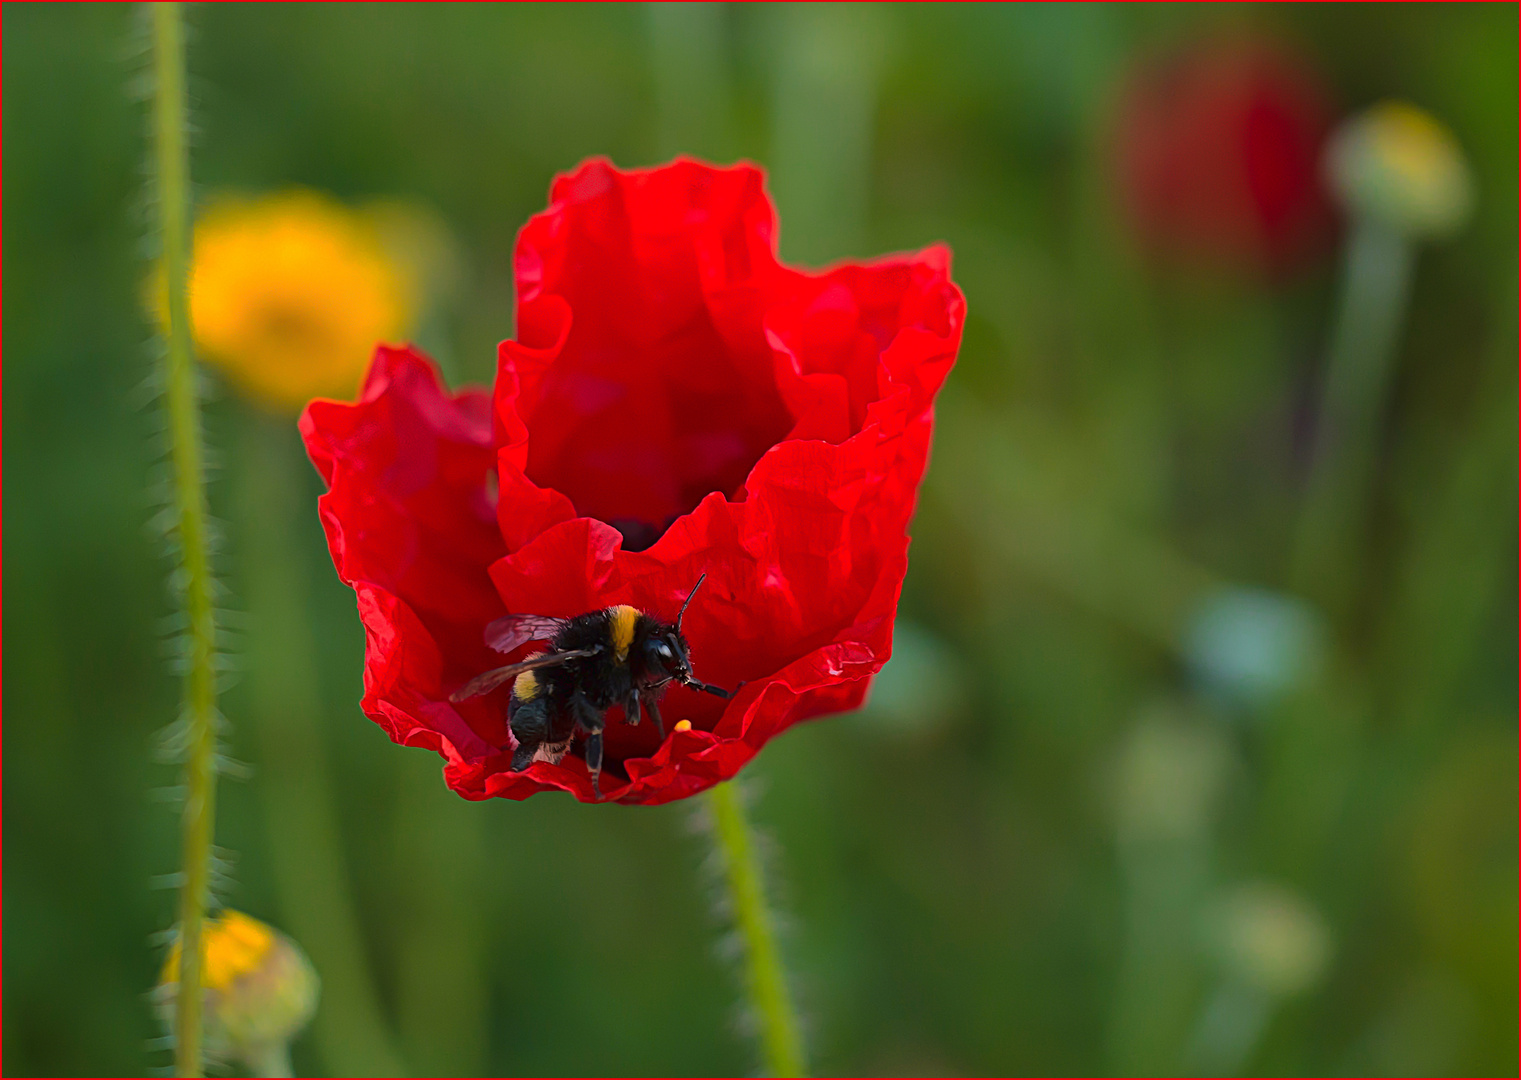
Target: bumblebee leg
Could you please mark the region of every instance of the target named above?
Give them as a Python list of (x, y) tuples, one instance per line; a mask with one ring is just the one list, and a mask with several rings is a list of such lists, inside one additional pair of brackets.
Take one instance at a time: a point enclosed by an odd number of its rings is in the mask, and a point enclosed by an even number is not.
[(603, 753), (603, 736), (601, 728), (588, 732), (586, 739), (585, 752), (587, 765), (591, 776), (592, 786), (597, 799), (602, 799), (599, 782)]
[(569, 715), (569, 711), (552, 701), (547, 709), (548, 719), (548, 733), (540, 745), (534, 760), (558, 764), (569, 749), (576, 725), (573, 717)]
[(631, 725), (638, 725), (641, 721), (641, 707), (640, 695), (637, 690), (632, 690), (628, 695), (625, 704), (626, 721)]
[(515, 700), (511, 706), (510, 721), (511, 732), (518, 742), (511, 766), (512, 771), (522, 771), (532, 763), (538, 750), (549, 734), (550, 720), (549, 698), (543, 696), (524, 702)]
[(561, 707), (550, 712), (549, 734), (545, 738), (545, 742), (560, 745), (562, 754), (574, 736), (576, 728), (576, 718), (570, 709)]
[(663, 742), (664, 734), (663, 719), (655, 696), (651, 695), (644, 698), (643, 703), (649, 712), (659, 737)]
[(578, 690), (570, 699), (571, 710), (577, 725), (586, 732), (585, 753), (586, 764), (591, 775), (593, 789), (599, 801), (601, 797), (599, 781), (603, 755), (602, 735), (604, 724), (604, 713), (597, 708)]

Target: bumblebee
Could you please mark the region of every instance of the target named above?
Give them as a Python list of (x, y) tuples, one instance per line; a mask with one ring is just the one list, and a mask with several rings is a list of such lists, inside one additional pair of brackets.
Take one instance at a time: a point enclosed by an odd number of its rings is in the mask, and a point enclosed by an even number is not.
[(549, 641), (551, 649), (479, 675), (450, 696), (456, 702), (487, 693), (510, 679), (514, 680), (508, 711), (509, 726), (518, 743), (510, 769), (525, 770), (537, 759), (558, 763), (579, 731), (585, 738), (585, 758), (598, 799), (606, 712), (615, 704), (623, 705), (627, 722), (637, 725), (647, 710), (662, 740), (665, 734), (657, 700), (672, 681), (723, 698), (731, 697), (728, 691), (692, 678), (688, 644), (681, 632), (682, 617), (706, 575), (702, 575), (684, 602), (674, 625), (629, 605), (619, 605), (568, 618), (510, 614), (487, 624), (484, 643), (505, 654), (533, 641)]

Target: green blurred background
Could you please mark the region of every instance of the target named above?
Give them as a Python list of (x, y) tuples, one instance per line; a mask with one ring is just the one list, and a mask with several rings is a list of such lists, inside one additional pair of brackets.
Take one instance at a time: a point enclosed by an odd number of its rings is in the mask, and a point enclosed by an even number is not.
[[(1121, 1072), (1512, 1073), (1517, 1069), (1517, 12), (1515, 6), (1098, 7), (232, 6), (191, 9), (195, 179), (204, 192), (311, 186), (350, 200), (397, 196), (434, 209), (453, 237), (455, 273), (417, 336), (455, 383), (490, 379), (497, 341), (512, 334), (511, 246), (555, 174), (596, 153), (631, 167), (685, 153), (768, 165), (786, 259), (811, 263), (949, 241), (969, 307), (964, 350), (940, 402), (937, 442), (917, 521), (895, 657), (863, 713), (794, 728), (746, 770), (788, 924), (786, 943), (817, 1072), (898, 1075)], [(253, 766), (248, 782), (223, 782), (217, 836), (232, 864), (225, 899), (300, 939), (326, 982), (318, 1022), (294, 1049), (298, 1072), (731, 1074), (754, 1067), (693, 806), (589, 808), (559, 797), (470, 805), (444, 788), (435, 756), (394, 747), (358, 710), (363, 639), (352, 595), (333, 575), (292, 427), (222, 393), (206, 414), (222, 463), (211, 497), (230, 537), (223, 565), (243, 674), (225, 694), (232, 756)], [(142, 34), (125, 6), (7, 5), (4, 13), (5, 407), (4, 1067), (9, 1074), (131, 1074), (168, 1064), (147, 1002), (173, 900), (153, 879), (176, 870), (176, 817), (156, 793), (177, 781), (153, 750), (179, 694), (163, 654), (167, 564), (148, 529), (156, 408), (140, 394), (154, 355), (139, 302), (146, 228)], [(1136, 56), (1223, 30), (1284, 41), (1320, 69), (1341, 111), (1404, 97), (1450, 124), (1475, 170), (1476, 210), (1462, 234), (1422, 249), (1367, 489), (1368, 537), (1338, 570), (1351, 601), (1289, 600), (1288, 553), (1305, 476), (1304, 450), (1338, 294), (1335, 253), (1278, 282), (1158, 269), (1139, 256), (1119, 211), (1105, 148), (1117, 98)]]

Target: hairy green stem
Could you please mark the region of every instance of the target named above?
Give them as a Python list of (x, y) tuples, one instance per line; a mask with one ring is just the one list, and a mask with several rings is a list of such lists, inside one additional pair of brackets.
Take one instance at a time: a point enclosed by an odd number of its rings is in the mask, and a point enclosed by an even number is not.
[(183, 19), (178, 2), (152, 5), (155, 92), (152, 115), (160, 235), (167, 282), (168, 319), (164, 382), (174, 493), (175, 526), (180, 550), (188, 640), (183, 722), (187, 725), (185, 801), (182, 824), (182, 881), (179, 909), (180, 964), (175, 1012), (175, 1071), (180, 1076), (202, 1076), (202, 932), (208, 899), (215, 802), (216, 684), (214, 664), (215, 636), (212, 575), (208, 553), (203, 448), (192, 355), (187, 288), (190, 235), (190, 207)]
[(797, 1021), (776, 941), (774, 922), (768, 903), (754, 837), (735, 784), (723, 782), (710, 790), (707, 797), (713, 817), (713, 835), (723, 862), (724, 876), (736, 924), (744, 944), (745, 986), (759, 1029), (766, 1075), (778, 1077), (806, 1076), (803, 1050)]

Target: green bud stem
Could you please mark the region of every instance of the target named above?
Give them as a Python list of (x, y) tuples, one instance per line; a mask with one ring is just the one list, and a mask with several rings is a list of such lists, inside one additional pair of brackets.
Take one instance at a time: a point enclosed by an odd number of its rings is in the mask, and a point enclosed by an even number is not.
[(202, 933), (208, 900), (215, 803), (216, 686), (214, 660), (213, 582), (207, 546), (207, 514), (202, 437), (192, 354), (187, 285), (190, 244), (190, 200), (183, 20), (180, 3), (159, 3), (151, 6), (155, 84), (152, 118), (160, 236), (167, 279), (168, 324), (163, 376), (174, 490), (175, 525), (184, 579), (184, 603), (188, 626), (188, 664), (184, 687), (187, 759), (182, 832), (182, 882), (179, 910), (180, 964), (175, 1012), (175, 1070), (178, 1076), (202, 1076)]
[(250, 1076), (273, 1078), (287, 1078), (295, 1076), (291, 1063), (288, 1044), (277, 1041), (247, 1048), (242, 1055)]
[(1325, 605), (1335, 615), (1343, 615), (1356, 590), (1358, 552), (1376, 455), (1379, 415), (1387, 394), (1407, 302), (1414, 261), (1413, 242), (1387, 226), (1366, 217), (1354, 219), (1346, 252), (1341, 290), (1313, 451), (1312, 466), (1291, 566), (1293, 587)]
[(754, 837), (739, 795), (733, 783), (721, 783), (710, 790), (706, 796), (713, 818), (713, 832), (734, 917), (744, 945), (745, 988), (759, 1028), (766, 1076), (797, 1077), (807, 1076), (799, 1029), (775, 937), (774, 920), (768, 904)]

